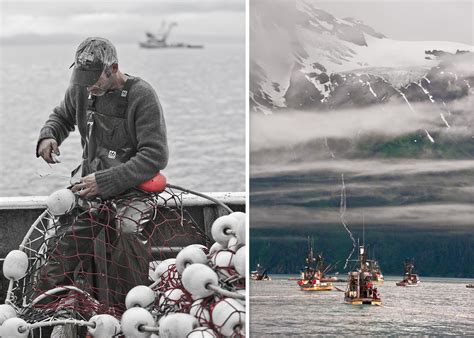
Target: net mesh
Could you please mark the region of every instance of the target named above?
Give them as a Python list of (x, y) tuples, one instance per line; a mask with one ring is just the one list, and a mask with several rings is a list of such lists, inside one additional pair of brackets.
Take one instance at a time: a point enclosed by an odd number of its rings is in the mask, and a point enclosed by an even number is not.
[[(25, 277), (14, 283), (8, 302), (15, 307), (22, 318), (31, 323), (64, 318), (70, 318), (86, 320), (96, 314), (110, 314), (119, 318), (125, 310), (125, 298), (128, 291), (137, 285), (150, 285), (153, 281), (149, 278), (153, 262), (161, 261), (174, 256), (186, 245), (197, 243), (208, 246), (211, 242), (189, 213), (184, 209), (182, 201), (183, 193), (168, 189), (163, 194), (148, 194), (104, 201), (100, 200), (79, 200), (78, 205), (67, 215), (56, 217), (47, 212), (43, 213), (31, 228), (23, 243), (21, 249), (29, 256), (29, 267)], [(166, 299), (165, 295), (161, 296), (155, 305), (162, 313), (188, 311), (192, 303), (192, 299), (182, 286), (175, 267), (170, 269), (157, 287), (163, 290), (173, 288), (177, 290)]]

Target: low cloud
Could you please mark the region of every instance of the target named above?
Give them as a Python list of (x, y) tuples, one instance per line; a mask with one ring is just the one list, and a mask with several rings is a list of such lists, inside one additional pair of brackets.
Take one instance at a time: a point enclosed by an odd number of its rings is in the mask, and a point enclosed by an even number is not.
[(396, 159), (394, 160), (334, 160), (318, 161), (299, 163), (282, 162), (257, 165), (251, 165), (250, 172), (252, 178), (267, 177), (277, 177), (286, 174), (300, 174), (321, 171), (328, 171), (336, 173), (349, 173), (355, 176), (368, 176), (397, 175), (404, 176), (425, 173), (452, 173), (458, 171), (474, 170), (474, 160), (416, 160)]
[[(378, 105), (364, 108), (345, 110), (310, 112), (286, 111), (270, 115), (250, 114), (250, 148), (252, 152), (268, 149), (280, 148), (287, 149), (319, 139), (356, 139), (365, 135), (377, 135), (387, 137), (395, 137), (422, 130), (426, 130), (431, 133), (444, 133), (451, 136), (474, 136), (471, 126), (474, 122), (474, 117), (470, 114), (464, 113), (472, 110), (472, 101), (468, 98), (450, 104), (446, 107), (429, 103), (417, 104), (412, 104), (413, 111), (407, 104), (394, 104)], [(447, 120), (450, 125), (449, 129), (443, 119)]]
[[(390, 226), (403, 227), (403, 229), (437, 229), (454, 230), (462, 228), (469, 228), (474, 230), (474, 225), (472, 218), (474, 211), (474, 205), (470, 204), (418, 204), (420, 205), (351, 208), (346, 210), (345, 219), (349, 225), (360, 225), (364, 222), (369, 227)], [(250, 228), (255, 229), (263, 228), (286, 229), (302, 229), (332, 224), (340, 224), (340, 213), (339, 208), (330, 208), (320, 209), (288, 206), (284, 208), (278, 207), (252, 207), (250, 218)]]

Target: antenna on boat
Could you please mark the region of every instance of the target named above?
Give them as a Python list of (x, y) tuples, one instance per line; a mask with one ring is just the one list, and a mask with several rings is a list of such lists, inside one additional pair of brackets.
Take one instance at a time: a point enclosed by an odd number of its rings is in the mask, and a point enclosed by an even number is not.
[(363, 246), (365, 246), (365, 218), (364, 211), (362, 217), (363, 215)]

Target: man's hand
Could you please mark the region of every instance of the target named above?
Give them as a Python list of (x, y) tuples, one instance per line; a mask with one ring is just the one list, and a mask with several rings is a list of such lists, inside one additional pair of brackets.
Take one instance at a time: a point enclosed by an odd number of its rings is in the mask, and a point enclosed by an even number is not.
[(60, 154), (57, 141), (55, 139), (51, 138), (42, 139), (38, 146), (38, 154), (48, 163), (58, 163), (56, 156), (59, 156)]
[(99, 192), (97, 184), (94, 173), (82, 178), (81, 179), (79, 183), (77, 183), (71, 188), (72, 192), (77, 193), (79, 196), (91, 198), (96, 196), (100, 193)]

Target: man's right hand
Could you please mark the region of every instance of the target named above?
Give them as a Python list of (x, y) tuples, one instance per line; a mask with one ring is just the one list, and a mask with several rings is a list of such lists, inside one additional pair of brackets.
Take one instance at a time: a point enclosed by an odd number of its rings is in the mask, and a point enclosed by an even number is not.
[(57, 141), (53, 138), (48, 138), (41, 140), (41, 141), (38, 146), (38, 154), (48, 163), (58, 163), (53, 158), (52, 154), (54, 153), (55, 155), (59, 156), (60, 154)]

